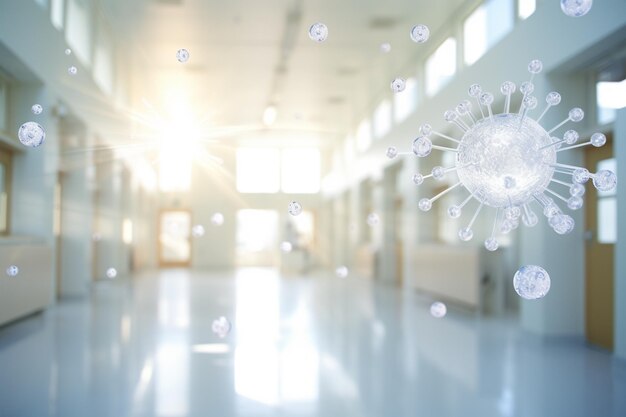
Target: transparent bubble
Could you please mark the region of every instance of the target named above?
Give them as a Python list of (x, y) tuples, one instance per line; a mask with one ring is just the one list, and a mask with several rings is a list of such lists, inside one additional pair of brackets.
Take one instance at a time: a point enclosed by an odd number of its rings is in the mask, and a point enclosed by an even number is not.
[(41, 145), (44, 141), (46, 136), (45, 131), (42, 126), (35, 122), (30, 121), (25, 123), (21, 125), (18, 131), (18, 137), (21, 143), (26, 146), (31, 147), (37, 147)]
[(72, 50), (68, 48), (66, 50), (65, 48), (64, 54), (68, 56), (72, 54)]
[(437, 166), (433, 168), (431, 172), (432, 176), (435, 180), (443, 180), (445, 176), (446, 172), (445, 168), (444, 168), (440, 166)]
[(602, 147), (606, 142), (606, 137), (604, 134), (600, 133), (594, 133), (591, 137), (590, 141), (593, 146), (596, 147)]
[(349, 273), (349, 269), (345, 266), (342, 265), (342, 266), (337, 267), (335, 270), (335, 275), (339, 278), (345, 278), (347, 277)]
[[(475, 195), (480, 191), (485, 204), (491, 207), (505, 207), (509, 205), (520, 206), (533, 199), (534, 195), (540, 193), (548, 186), (553, 174), (552, 164), (556, 163), (556, 149), (550, 147), (538, 150), (544, 146), (552, 143), (551, 138), (541, 126), (530, 118), (526, 118), (524, 123), (520, 124), (521, 114), (508, 114), (494, 115), (493, 120), (487, 118), (477, 122), (462, 137), (455, 163), (460, 180), (470, 193)], [(506, 177), (514, 179), (515, 187), (507, 188), (514, 182)]]
[(386, 152), (386, 156), (390, 159), (393, 159), (397, 157), (398, 153), (398, 151), (396, 147), (389, 147)]
[(367, 218), (366, 221), (368, 225), (372, 227), (378, 225), (380, 221), (380, 218), (378, 214), (376, 213), (370, 213)]
[(523, 101), (524, 107), (528, 109), (528, 110), (532, 110), (536, 108), (538, 103), (536, 97), (532, 96), (528, 95), (530, 96), (526, 96)]
[(211, 217), (211, 222), (213, 225), (220, 226), (224, 223), (224, 217), (222, 213), (216, 212), (218, 213), (214, 213)]
[(470, 228), (466, 227), (461, 229), (460, 229), (458, 233), (459, 237), (462, 241), (468, 241), (472, 239), (473, 237), (473, 232)]
[(534, 85), (533, 83), (529, 81), (524, 81), (520, 86), (520, 91), (523, 95), (527, 95), (532, 93), (534, 90)]
[(472, 97), (477, 97), (482, 93), (482, 89), (480, 85), (478, 84), (473, 84), (469, 87), (468, 92), (468, 94)]
[(575, 183), (570, 186), (569, 191), (569, 192), (571, 196), (580, 197), (584, 195), (586, 190), (585, 189), (584, 185), (577, 183)]
[(568, 215), (560, 213), (549, 218), (549, 223), (550, 225), (556, 233), (561, 235), (569, 233), (575, 228), (575, 223), (572, 217)]
[(496, 238), (492, 237), (486, 239), (484, 243), (485, 248), (489, 251), (493, 251), (492, 252), (497, 250), (499, 246), (499, 244)]
[(413, 182), (417, 185), (421, 185), (424, 181), (423, 175), (418, 173), (415, 173), (412, 178)]
[(430, 210), (432, 207), (432, 202), (430, 199), (426, 198), (423, 198), (419, 200), (418, 205), (419, 209), (425, 212)]
[(292, 251), (293, 247), (293, 246), (290, 242), (286, 241), (282, 241), (280, 245), (280, 250), (285, 253), (288, 253)]
[(576, 122), (577, 122), (581, 121), (584, 117), (584, 112), (582, 109), (578, 108), (574, 108), (569, 111), (568, 117), (571, 121)]
[(613, 190), (616, 186), (617, 182), (617, 178), (614, 172), (607, 170), (599, 170), (593, 177), (593, 185), (600, 191), (608, 191)]
[(563, 137), (563, 139), (568, 145), (572, 145), (573, 144), (579, 139), (579, 135), (577, 131), (573, 130), (569, 130), (567, 131), (566, 131)]
[(109, 268), (106, 270), (106, 274), (107, 278), (112, 279), (116, 277), (117, 275), (117, 270), (114, 268)]
[(528, 213), (524, 212), (522, 216), (522, 220), (523, 224), (527, 227), (533, 227), (537, 225), (538, 223), (538, 219), (537, 215), (533, 212), (529, 210)]
[(426, 157), (431, 153), (432, 149), (432, 143), (429, 138), (423, 137), (418, 137), (413, 141), (412, 149), (415, 155), (419, 157)]
[(18, 275), (19, 273), (19, 268), (15, 265), (10, 265), (6, 270), (6, 274), (11, 277), (14, 277)]
[(430, 313), (433, 317), (438, 318), (443, 318), (447, 313), (447, 308), (445, 304), (441, 302), (435, 302), (431, 304), (430, 309)]
[(569, 209), (573, 210), (577, 210), (583, 207), (584, 202), (582, 198), (577, 196), (573, 196), (568, 199), (568, 200), (567, 204)]
[(542, 61), (535, 59), (530, 62), (528, 66), (528, 71), (533, 74), (537, 74), (541, 72), (543, 68), (543, 66)]
[(471, 113), (471, 108), (472, 106), (470, 101), (468, 100), (463, 100), (462, 102), (458, 104), (456, 108), (456, 112), (460, 115), (464, 115), (469, 113), (470, 111)]
[(426, 137), (430, 135), (432, 132), (432, 126), (428, 124), (424, 124), (420, 126), (419, 131), (421, 135)]
[(500, 90), (502, 94), (507, 95), (514, 93), (516, 90), (516, 84), (510, 81), (505, 81), (501, 86)]
[(78, 71), (77, 67), (75, 66), (70, 66), (68, 69), (68, 74), (72, 75), (76, 75)]
[(593, 0), (561, 0), (561, 8), (564, 14), (570, 17), (580, 17), (585, 15), (589, 12), (592, 7)]
[(288, 207), (288, 211), (292, 216), (296, 216), (302, 213), (302, 207), (299, 202), (293, 201), (289, 203)]
[(412, 41), (418, 43), (423, 43), (429, 39), (430, 33), (428, 26), (421, 24), (413, 26), (410, 32), (410, 37)]
[(185, 63), (189, 60), (190, 56), (190, 54), (188, 50), (183, 48), (181, 49), (179, 49), (176, 54), (176, 59), (181, 63)]
[(389, 43), (382, 43), (380, 46), (380, 51), (383, 53), (389, 53), (391, 50), (391, 44)]
[(228, 319), (222, 316), (212, 322), (212, 330), (214, 334), (221, 338), (224, 338), (230, 333), (232, 326)]
[(575, 183), (582, 184), (583, 184), (587, 182), (591, 176), (590, 172), (587, 169), (583, 168), (578, 168), (573, 171), (572, 175), (572, 179)]
[(515, 274), (513, 280), (514, 289), (520, 297), (530, 300), (544, 297), (548, 292), (550, 288), (550, 277), (546, 270), (538, 266), (532, 265), (527, 265), (520, 268)]
[(517, 206), (509, 206), (511, 207), (506, 207), (504, 211), (506, 220), (507, 219), (512, 220), (519, 218), (521, 214), (521, 209)]
[(559, 208), (555, 203), (551, 202), (544, 207), (543, 212), (544, 216), (550, 219), (551, 218), (560, 214), (562, 212)]
[(194, 225), (192, 228), (192, 236), (195, 237), (200, 237), (204, 236), (205, 232), (205, 229), (203, 225), (199, 224), (198, 225)]
[(311, 40), (318, 42), (323, 42), (327, 39), (328, 35), (328, 29), (326, 25), (319, 22), (312, 25), (311, 26), (308, 33)]
[(455, 112), (451, 110), (447, 110), (449, 111), (444, 112), (444, 118), (447, 122), (451, 122), (457, 119), (458, 119), (458, 114)]
[(31, 108), (31, 110), (34, 115), (38, 115), (42, 113), (43, 111), (43, 107), (39, 104), (34, 104)]
[(493, 94), (487, 92), (482, 94), (481, 93), (480, 100), (481, 104), (486, 105), (490, 105), (493, 103), (494, 99), (494, 98)]
[(559, 104), (561, 101), (561, 96), (558, 92), (554, 92), (554, 91), (549, 93), (546, 97), (546, 103), (551, 106), (555, 106)]
[(447, 210), (449, 217), (454, 218), (458, 218), (461, 216), (462, 212), (462, 210), (460, 206), (456, 205), (452, 205)]
[(406, 87), (406, 82), (404, 79), (400, 78), (396, 78), (391, 82), (390, 87), (394, 92), (398, 93), (404, 91)]

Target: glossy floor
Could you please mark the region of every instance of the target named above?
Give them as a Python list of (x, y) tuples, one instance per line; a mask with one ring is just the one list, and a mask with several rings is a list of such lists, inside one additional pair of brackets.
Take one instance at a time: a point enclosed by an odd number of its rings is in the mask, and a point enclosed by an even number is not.
[[(317, 277), (282, 279), (275, 270), (245, 269), (229, 273), (206, 273), (175, 270), (146, 274), (129, 281), (103, 282), (95, 285), (90, 299), (63, 302), (46, 312), (0, 329), (0, 416), (120, 417), (125, 416), (363, 416), (399, 417), (404, 416), (533, 416), (626, 416), (626, 371), (606, 353), (572, 341), (545, 341), (520, 331), (514, 318), (483, 318), (451, 309), (443, 320), (429, 316), (428, 301), (403, 294), (395, 288), (373, 285), (360, 280)], [(222, 315), (232, 318), (233, 332), (223, 340), (211, 333), (211, 320)]]

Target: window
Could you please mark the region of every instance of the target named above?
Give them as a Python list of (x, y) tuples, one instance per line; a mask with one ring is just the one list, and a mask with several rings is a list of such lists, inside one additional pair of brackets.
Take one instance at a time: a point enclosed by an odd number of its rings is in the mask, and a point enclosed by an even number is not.
[(467, 65), (471, 65), (477, 61), (486, 51), (494, 45), (513, 29), (514, 20), (513, 7), (513, 2), (510, 0), (488, 0), (476, 9), (466, 20), (464, 24), (464, 60)]
[(536, 0), (518, 0), (518, 17), (523, 20), (527, 18), (533, 14), (536, 10)]
[(621, 81), (601, 81), (596, 84), (597, 104), (597, 111), (598, 123), (602, 125), (613, 122), (616, 116), (616, 110), (622, 108), (626, 107), (626, 79), (622, 79)]
[[(598, 242), (604, 244), (615, 244), (617, 237), (617, 208), (616, 189), (608, 191), (598, 191), (597, 223), (598, 231)], [(599, 160), (596, 172), (605, 169), (617, 172), (616, 159), (612, 158), (600, 161)]]
[(369, 120), (365, 118), (359, 125), (357, 129), (356, 136), (356, 145), (357, 151), (361, 152), (365, 152), (370, 146), (372, 141), (371, 132), (371, 125)]
[(64, 23), (64, 12), (65, 0), (51, 0), (51, 22), (57, 29), (62, 30)]
[(9, 219), (10, 196), (11, 182), (11, 154), (4, 150), (0, 149), (0, 235), (9, 233), (9, 227), (8, 223)]
[(266, 148), (239, 148), (236, 154), (236, 184), (238, 192), (247, 193), (277, 193), (280, 188), (280, 157), (278, 149)]
[(94, 60), (94, 70), (93, 75), (96, 82), (103, 91), (108, 94), (113, 94), (113, 79), (114, 75), (113, 70), (113, 61), (112, 38), (109, 31), (100, 20), (98, 27), (95, 43)]
[[(385, 136), (391, 129), (391, 104), (389, 100), (383, 100), (377, 107), (375, 110), (373, 119), (374, 123), (374, 134), (376, 138), (381, 138)], [(406, 94), (406, 91), (402, 91), (404, 92), (396, 93), (396, 95), (401, 95)]]
[(240, 266), (246, 265), (257, 266), (273, 265), (277, 260), (277, 256), (279, 236), (279, 217), (277, 212), (272, 210), (242, 209), (237, 212), (236, 219), (236, 263)]
[(456, 71), (456, 40), (452, 37), (444, 41), (431, 56), (427, 59), (425, 68), (426, 88), (426, 94), (431, 97), (436, 93), (452, 79)]
[(90, 21), (91, 11), (87, 2), (76, 0), (67, 0), (67, 7), (66, 38), (74, 53), (82, 63), (87, 64), (91, 63), (91, 19)]
[(187, 191), (191, 188), (192, 160), (193, 160), (191, 152), (188, 148), (171, 141), (167, 141), (162, 147), (160, 152), (159, 175), (159, 187), (162, 192), (178, 192)]
[(404, 91), (399, 94), (394, 94), (394, 119), (397, 124), (405, 120), (417, 107), (417, 84), (416, 79), (411, 77), (406, 80), (406, 86)]
[(320, 189), (320, 179), (321, 175), (320, 162), (320, 153), (318, 149), (310, 148), (304, 148), (300, 149), (286, 149), (282, 151), (282, 157), (281, 188), (284, 193), (317, 193)]

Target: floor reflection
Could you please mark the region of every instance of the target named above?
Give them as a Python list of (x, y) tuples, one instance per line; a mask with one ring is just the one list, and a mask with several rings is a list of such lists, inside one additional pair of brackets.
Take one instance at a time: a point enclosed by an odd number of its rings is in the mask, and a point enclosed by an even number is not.
[[(244, 269), (230, 273), (213, 273), (170, 270), (136, 276), (132, 281), (108, 281), (96, 284), (90, 299), (65, 301), (45, 313), (0, 329), (0, 416), (72, 417), (151, 416), (273, 416), (348, 417), (429, 416), (532, 417), (626, 416), (626, 368), (608, 354), (571, 341), (543, 340), (519, 330), (515, 316), (497, 318), (481, 317), (451, 308), (444, 319), (434, 319), (428, 312), (430, 302), (392, 287), (353, 277), (340, 280), (330, 275), (284, 278), (272, 269)], [(232, 332), (223, 339), (211, 332), (212, 321), (223, 314), (233, 322)]]

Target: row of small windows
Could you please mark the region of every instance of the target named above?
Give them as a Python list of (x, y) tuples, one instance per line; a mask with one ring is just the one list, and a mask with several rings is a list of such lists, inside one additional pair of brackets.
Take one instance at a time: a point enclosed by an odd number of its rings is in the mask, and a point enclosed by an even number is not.
[[(105, 93), (112, 94), (114, 85), (113, 42), (111, 32), (102, 19), (95, 19), (91, 3), (78, 0), (35, 0), (38, 5), (49, 12), (51, 22), (55, 28), (65, 33), (67, 42), (71, 49), (73, 54), (85, 67), (92, 67), (94, 80)], [(92, 49), (92, 36), (94, 40)]]
[[(492, 47), (511, 31), (515, 23), (515, 8), (517, 4), (517, 15), (519, 19), (525, 19), (534, 13), (536, 9), (536, 0), (486, 0), (471, 13), (465, 20), (463, 24), (463, 61), (465, 65), (472, 65), (477, 61)], [(411, 77), (406, 80), (406, 89), (402, 92), (393, 96), (393, 104), (387, 99), (383, 100), (374, 111), (372, 120), (365, 119), (357, 126), (355, 137), (356, 151), (365, 152), (371, 145), (373, 138), (382, 138), (392, 129), (392, 122), (399, 123), (406, 119), (416, 109), (418, 101), (418, 83), (416, 77)], [(455, 75), (459, 66), (457, 60), (457, 40), (453, 37), (449, 37), (441, 43), (438, 47), (426, 60), (424, 66), (424, 92), (427, 97), (435, 96)]]

